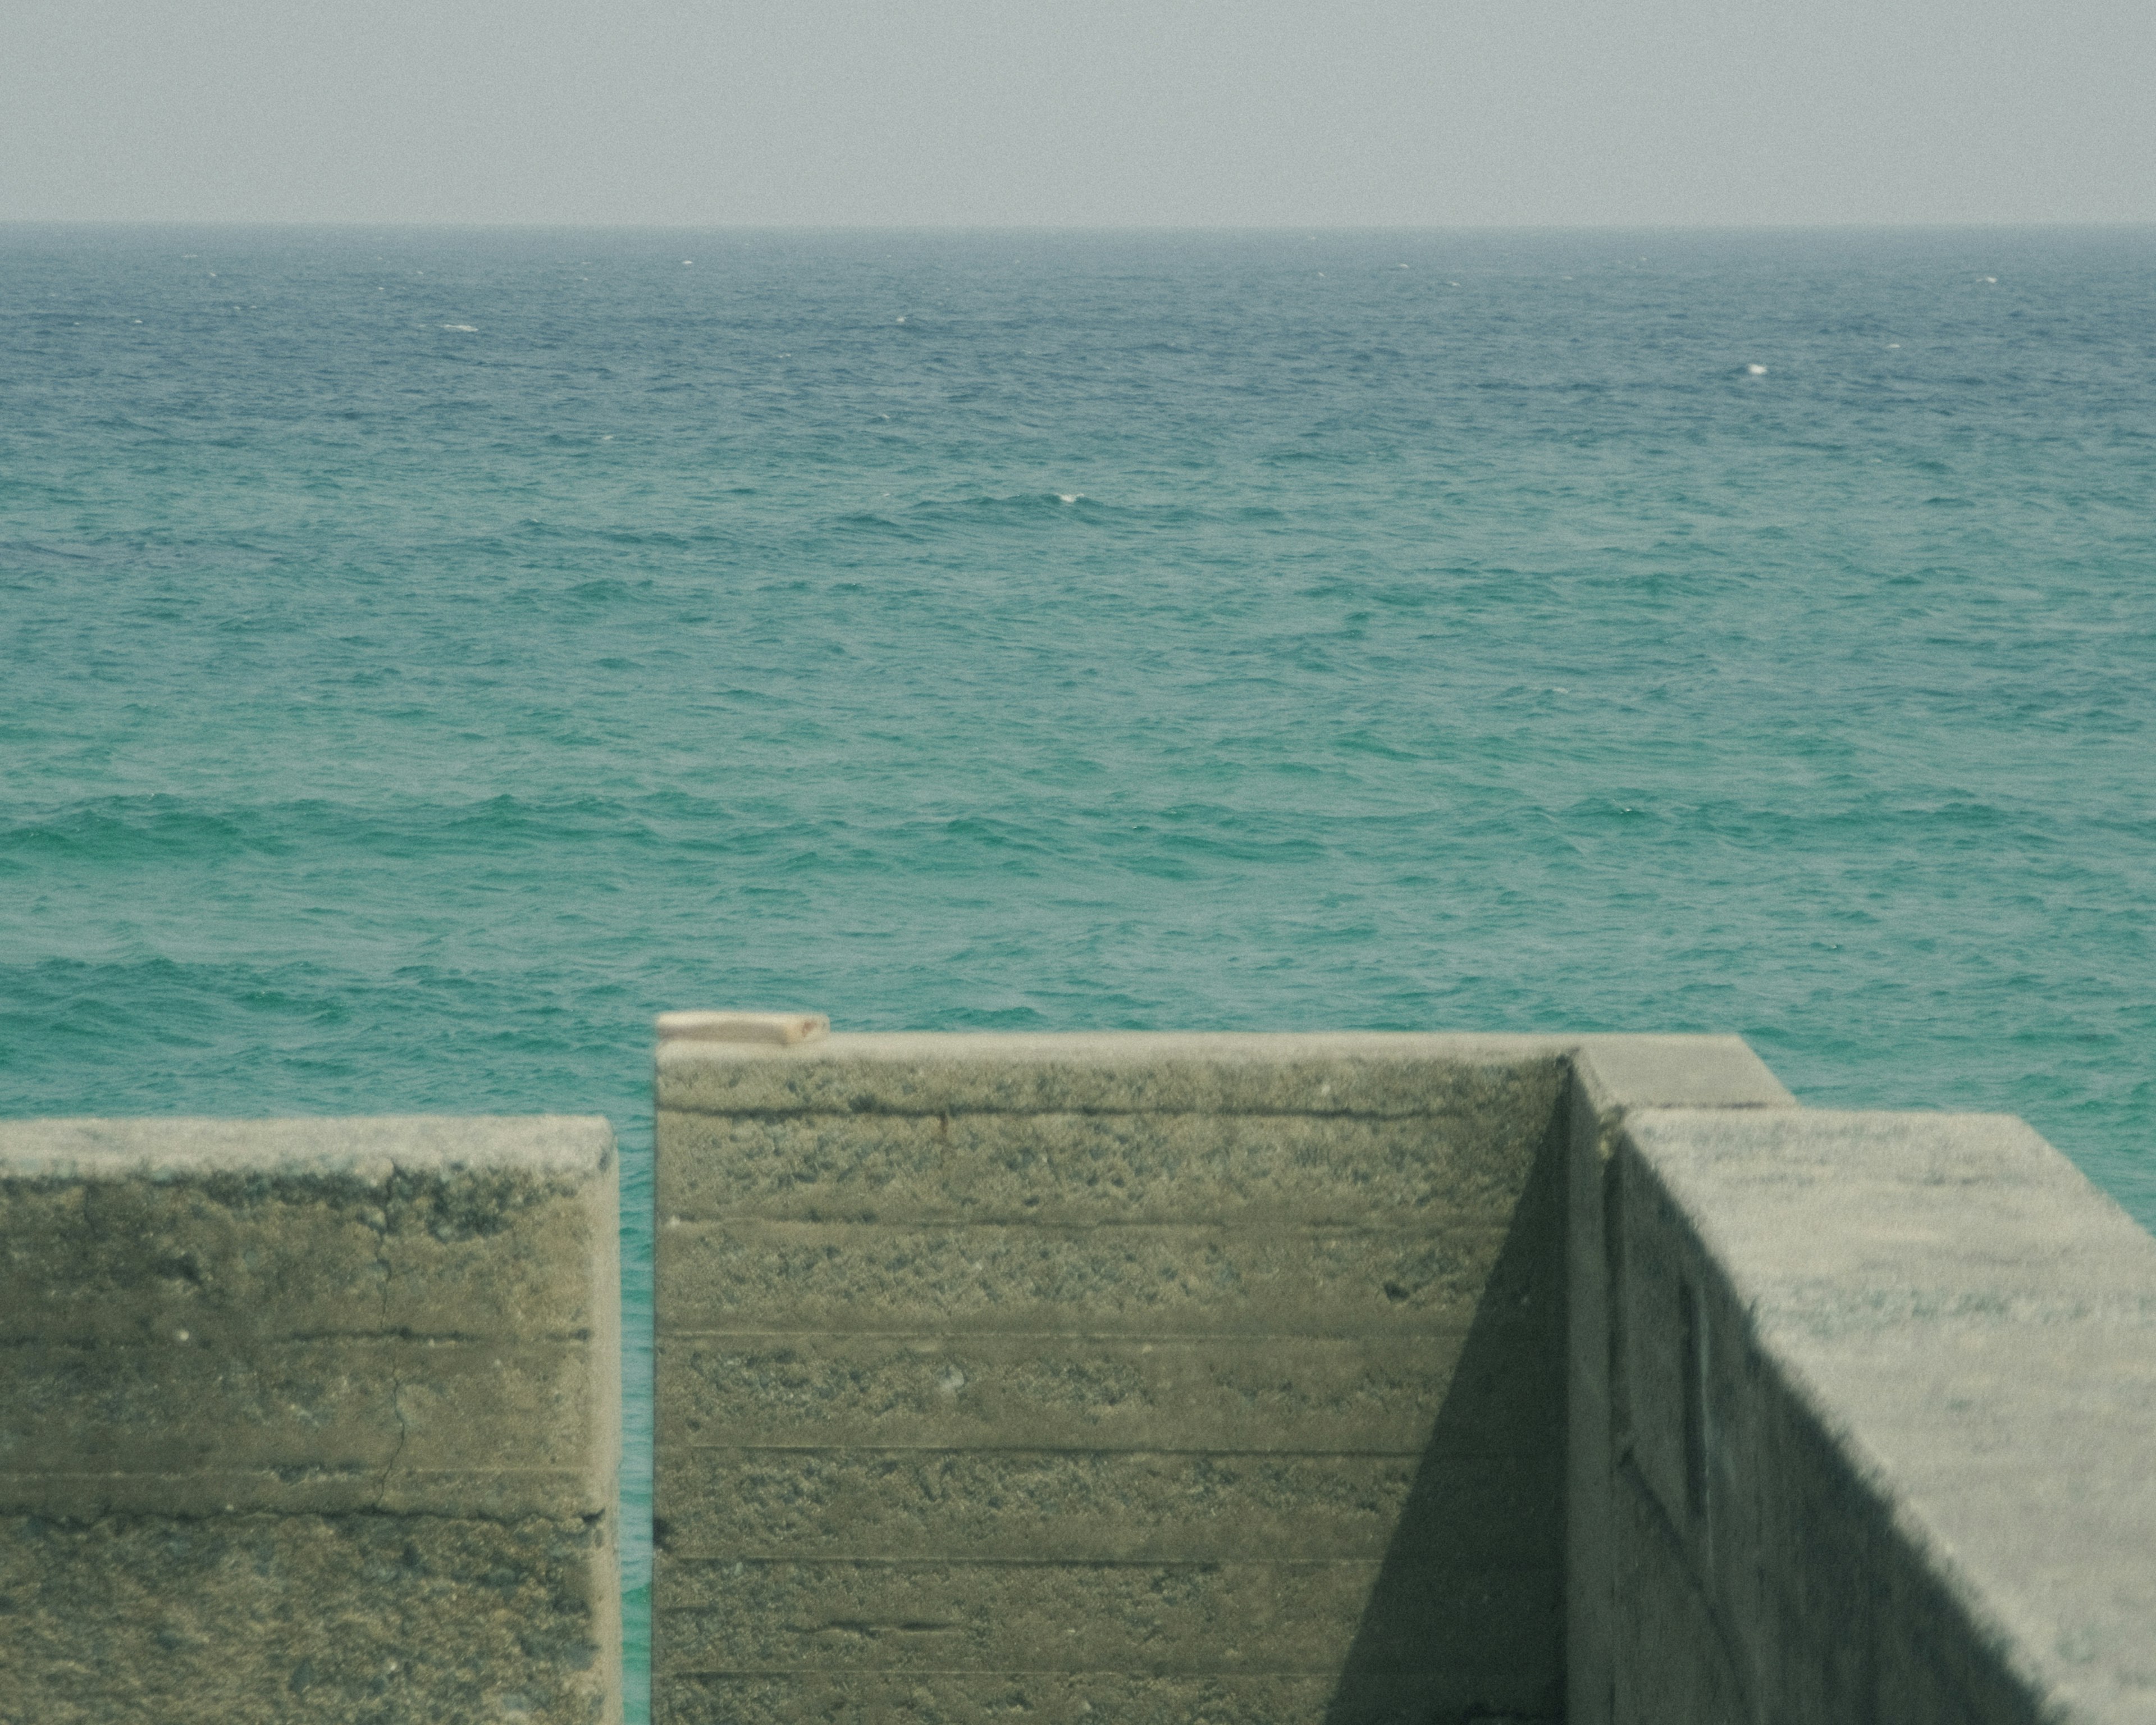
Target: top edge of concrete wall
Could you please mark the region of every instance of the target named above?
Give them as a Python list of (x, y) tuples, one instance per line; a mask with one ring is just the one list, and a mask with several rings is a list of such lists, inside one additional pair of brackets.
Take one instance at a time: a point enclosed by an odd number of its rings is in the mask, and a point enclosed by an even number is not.
[(491, 1170), (574, 1180), (605, 1172), (615, 1152), (610, 1123), (598, 1116), (468, 1117), (414, 1115), (297, 1117), (248, 1120), (187, 1117), (73, 1117), (0, 1121), (0, 1179), (42, 1181), (125, 1178), (178, 1179), (230, 1174), (382, 1182), (397, 1172), (438, 1173)]
[(1415, 1113), (1476, 1105), (1469, 1092), (1536, 1065), (1581, 1065), (1599, 1109), (1638, 1106), (1789, 1106), (1793, 1098), (1738, 1036), (1532, 1035), (1409, 1032), (1230, 1033), (1125, 1031), (1060, 1033), (836, 1033), (790, 1044), (663, 1040), (656, 1055), (658, 1106), (690, 1112), (1245, 1111)]
[(698, 1054), (725, 1058), (796, 1062), (839, 1060), (906, 1060), (945, 1058), (961, 1049), (971, 1058), (1021, 1062), (1050, 1061), (1111, 1065), (1168, 1057), (1230, 1061), (1350, 1055), (1408, 1060), (1516, 1059), (1554, 1055), (1583, 1040), (1559, 1035), (1358, 1030), (1299, 1032), (1242, 1032), (1112, 1030), (1056, 1032), (941, 1031), (834, 1032), (788, 1045), (760, 1041), (663, 1040), (660, 1047), (667, 1055)]
[(1794, 1107), (1796, 1100), (1744, 1040), (1736, 1035), (1591, 1035), (1574, 1040), (1568, 1048), (1589, 1101), (1598, 1114), (1654, 1107), (1711, 1108)]
[[(1740, 1119), (1712, 1110), (1645, 1108), (1627, 1116), (1625, 1136), (1678, 1202), (1760, 1326), (1792, 1325), (1837, 1337), (1859, 1330), (1920, 1322), (2118, 1319), (2124, 1309), (2111, 1296), (2125, 1291), (2136, 1322), (2156, 1325), (2156, 1240), (2025, 1122), (2012, 1115), (1955, 1111), (1812, 1110)], [(2156, 1384), (2156, 1349), (2150, 1350), (2150, 1378)]]

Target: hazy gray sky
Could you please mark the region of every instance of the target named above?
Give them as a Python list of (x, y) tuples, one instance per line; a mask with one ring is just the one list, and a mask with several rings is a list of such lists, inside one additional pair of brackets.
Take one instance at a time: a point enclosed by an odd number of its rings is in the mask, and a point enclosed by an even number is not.
[(886, 0), (685, 4), (670, 0), (0, 0), (0, 218), (799, 224), (1262, 225), (2156, 221), (2156, 0), (1481, 0), (1481, 3), (1186, 0)]

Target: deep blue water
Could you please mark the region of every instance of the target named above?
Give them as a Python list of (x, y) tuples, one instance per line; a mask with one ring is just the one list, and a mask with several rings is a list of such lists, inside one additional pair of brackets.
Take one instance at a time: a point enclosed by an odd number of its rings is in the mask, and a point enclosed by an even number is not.
[[(823, 1009), (842, 1027), (1654, 1029), (1741, 1031), (1808, 1103), (2009, 1110), (2025, 1116), (2148, 1224), (2156, 1209), (2156, 233), (956, 237), (15, 229), (0, 246), (0, 1112), (604, 1111), (625, 1143), (631, 1302), (649, 1301), (649, 1016), (688, 1004)], [(632, 1492), (648, 1490), (648, 1404), (632, 1399)]]

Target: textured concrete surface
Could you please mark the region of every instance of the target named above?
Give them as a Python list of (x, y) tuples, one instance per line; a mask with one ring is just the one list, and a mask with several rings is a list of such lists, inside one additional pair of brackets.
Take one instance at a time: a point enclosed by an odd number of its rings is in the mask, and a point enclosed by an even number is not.
[[(951, 1329), (1059, 1332), (1070, 1331), (1370, 1335), (1458, 1327), (1472, 1321), (1509, 1235), (1495, 1218), (1434, 1233), (1425, 1229), (1240, 1230), (1193, 1225), (1152, 1227), (897, 1226), (782, 1222), (682, 1223), (666, 1218), (658, 1234), (669, 1330), (757, 1328), (759, 1317), (798, 1328), (912, 1332)], [(1509, 1281), (1530, 1298), (1533, 1281), (1524, 1267)]]
[[(1018, 1662), (1040, 1671), (1300, 1674), (1324, 1666), (1356, 1630), (1379, 1573), (1375, 1562), (1315, 1560), (1245, 1563), (808, 1562), (789, 1559), (685, 1566), (677, 1594), (672, 1659), (688, 1673), (785, 1669), (844, 1671), (872, 1648), (885, 1671), (995, 1670)], [(1547, 1576), (1433, 1561), (1409, 1566), (1393, 1603), (1411, 1626), (1381, 1661), (1408, 1676), (1438, 1665), (1477, 1668), (1497, 1683), (1547, 1654), (1537, 1623)], [(1493, 1639), (1459, 1609), (1463, 1590), (1510, 1592), (1510, 1609), (1492, 1615), (1511, 1634)]]
[(226, 1505), (323, 1511), (393, 1507), (477, 1513), (542, 1508), (580, 1514), (589, 1499), (592, 1436), (608, 1411), (590, 1344), (349, 1337), (234, 1347), (192, 1343), (49, 1346), (27, 1343), (0, 1348), (0, 1508), (89, 1514), (120, 1507), (177, 1513), (214, 1512)]
[(591, 1725), (619, 1713), (615, 1502), (620, 1430), (616, 1170), (611, 1134), (603, 1121), (406, 1118), (341, 1121), (74, 1120), (0, 1123), (0, 1722), (523, 1719)]
[(1491, 1680), (1479, 1666), (1458, 1671), (1273, 1676), (1127, 1672), (760, 1672), (682, 1675), (669, 1682), (668, 1717), (683, 1725), (796, 1725), (802, 1721), (844, 1721), (848, 1725), (992, 1725), (1021, 1718), (1030, 1725), (1278, 1725), (1294, 1721), (1324, 1721), (1326, 1725), (1401, 1725), (1401, 1722), (1473, 1720), (1478, 1725), (1533, 1725), (1546, 1717), (1538, 1693), (1518, 1692), (1512, 1704), (1491, 1704)]
[(832, 1036), (785, 1049), (667, 1041), (659, 1050), (659, 1340), (655, 1703), (660, 1721), (1001, 1718), (1350, 1722), (1554, 1717), (1561, 1704), (1563, 1045), (1554, 1040), (1431, 1036)]
[(698, 1450), (671, 1459), (665, 1517), (666, 1550), (686, 1556), (737, 1556), (751, 1552), (825, 1557), (933, 1552), (956, 1558), (1018, 1560), (1050, 1548), (1071, 1563), (1182, 1558), (1256, 1560), (1292, 1552), (1299, 1558), (1380, 1558), (1399, 1539), (1419, 1554), (1503, 1568), (1558, 1563), (1557, 1534), (1537, 1517), (1559, 1491), (1560, 1461), (1542, 1455), (1445, 1458), (1446, 1494), (1415, 1493), (1424, 1458), (1416, 1455), (996, 1450)]
[(958, 1216), (970, 1222), (1291, 1224), (1363, 1224), (1373, 1215), (1428, 1218), (1434, 1229), (1461, 1214), (1501, 1214), (1542, 1149), (1551, 1104), (1530, 1092), (1516, 1109), (1502, 1106), (1403, 1117), (1167, 1114), (713, 1116), (669, 1111), (665, 1128), (675, 1151), (661, 1171), (660, 1214), (691, 1221), (732, 1217), (891, 1223)]
[(240, 1725), (300, 1719), (363, 1724), (514, 1719), (546, 1725), (618, 1717), (608, 1693), (618, 1690), (617, 1558), (603, 1518), (479, 1519), (434, 1515), (237, 1515), (0, 1517), (0, 1720), (9, 1725)]
[(1462, 1381), (1457, 1370), (1470, 1330), (1419, 1332), (1407, 1337), (1108, 1337), (1082, 1335), (766, 1333), (663, 1337), (660, 1419), (684, 1446), (776, 1446), (812, 1423), (826, 1444), (874, 1448), (998, 1445), (1035, 1450), (1080, 1445), (1108, 1450), (1243, 1450), (1266, 1443), (1293, 1450), (1411, 1452), (1434, 1438), (1442, 1408), (1453, 1407), (1444, 1435), (1479, 1454), (1530, 1441), (1548, 1414), (1544, 1363), (1554, 1345), (1550, 1314), (1533, 1312), (1485, 1332), (1490, 1369)]
[(2156, 1716), (2156, 1244), (2020, 1122), (1991, 1117), (1760, 1111), (1634, 1112), (1625, 1119), (1618, 1160), (1617, 1512), (1636, 1524), (1619, 1595), (1667, 1646), (1692, 1643), (1697, 1706), (1674, 1709), (1667, 1671), (1618, 1671), (1618, 1719), (2150, 1721)]
[(1386, 1033), (1280, 1034), (1116, 1032), (1062, 1034), (832, 1034), (773, 1058), (773, 1050), (680, 1040), (662, 1043), (656, 1059), (659, 1108), (719, 1114), (989, 1114), (1129, 1113), (1416, 1116), (1477, 1111), (1514, 1116), (1537, 1090), (1561, 1081), (1567, 1039)]
[(1616, 1198), (1613, 1162), (1622, 1124), (1630, 1110), (1668, 1106), (1749, 1109), (1794, 1107), (1794, 1100), (1746, 1043), (1735, 1037), (1611, 1036), (1584, 1039), (1572, 1052), (1567, 1183), (1567, 1402), (1570, 1435), (1567, 1491), (1567, 1717), (1571, 1725), (1609, 1725), (1614, 1704), (1617, 1651), (1640, 1658), (1667, 1643), (1658, 1630), (1626, 1615), (1641, 1603), (1626, 1592), (1635, 1582), (1626, 1566), (1638, 1559), (1612, 1522), (1624, 1491), (1613, 1471), (1611, 1286), (1620, 1267), (1607, 1223)]
[(1805, 1112), (1742, 1042), (1728, 1038), (839, 1037), (780, 1051), (668, 1045), (660, 1054), (659, 1700), (663, 1720), (1069, 1718), (1589, 1721), (2156, 1722), (2156, 1246), (2018, 1122)]

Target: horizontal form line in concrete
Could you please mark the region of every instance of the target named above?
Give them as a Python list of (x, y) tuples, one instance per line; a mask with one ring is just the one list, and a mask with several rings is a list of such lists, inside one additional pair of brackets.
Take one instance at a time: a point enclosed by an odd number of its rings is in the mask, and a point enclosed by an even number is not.
[[(1087, 1342), (1169, 1346), (1219, 1342), (1220, 1332), (1209, 1329), (1181, 1331), (1149, 1327), (1142, 1332), (1045, 1327), (1035, 1329), (999, 1329), (991, 1332), (962, 1332), (928, 1328), (860, 1330), (850, 1327), (820, 1329), (802, 1327), (679, 1329), (663, 1332), (663, 1339), (677, 1343), (700, 1341), (785, 1342), (846, 1340), (867, 1335), (888, 1343), (932, 1341), (942, 1348), (968, 1343)], [(1457, 1338), (1470, 1332), (1471, 1323), (1435, 1323), (1415, 1331), (1386, 1327), (1383, 1337), (1388, 1344)], [(1242, 1332), (1237, 1338), (1246, 1342), (1361, 1340), (1287, 1330)]]
[[(1096, 1455), (1235, 1458), (1276, 1460), (1302, 1458), (1349, 1459), (1363, 1457), (1388, 1459), (1422, 1455), (1424, 1447), (1263, 1447), (1243, 1449), (1212, 1445), (1179, 1448), (1159, 1445), (1104, 1446), (1095, 1443), (1079, 1445), (968, 1444), (963, 1445), (898, 1445), (712, 1444), (690, 1441), (677, 1446), (688, 1450), (834, 1455)], [(1519, 1454), (1515, 1446), (1487, 1452), (1495, 1458)], [(1460, 1459), (1468, 1459), (1466, 1452), (1457, 1452)], [(1553, 1442), (1552, 1452), (1563, 1446)]]
[[(1356, 1557), (1268, 1557), (1261, 1558), (1081, 1558), (967, 1557), (962, 1558), (846, 1553), (807, 1558), (793, 1552), (743, 1552), (720, 1557), (676, 1556), (673, 1562), (684, 1568), (701, 1565), (726, 1569), (737, 1564), (810, 1569), (853, 1567), (942, 1571), (953, 1568), (1065, 1571), (1075, 1569), (1127, 1570), (1211, 1574), (1225, 1569), (1330, 1569), (1368, 1571), (1373, 1560)], [(1553, 1573), (1549, 1564), (1474, 1565), (1476, 1573)], [(1458, 1574), (1465, 1565), (1421, 1559), (1423, 1567)], [(685, 1611), (726, 1609), (721, 1606), (679, 1605), (670, 1609)]]
[[(615, 1338), (599, 1337), (588, 1327), (559, 1331), (521, 1331), (513, 1338), (480, 1332), (420, 1332), (401, 1328), (360, 1328), (275, 1332), (249, 1343), (250, 1353), (268, 1353), (329, 1343), (367, 1347), (461, 1348), (504, 1352), (522, 1348), (590, 1346), (597, 1340), (611, 1348)], [(99, 1354), (121, 1353), (131, 1348), (148, 1353), (192, 1345), (203, 1339), (189, 1334), (151, 1335), (137, 1340), (105, 1341), (72, 1337), (48, 1340), (35, 1335), (0, 1336), (0, 1355), (12, 1350), (70, 1352)]]
[[(1186, 1666), (1167, 1664), (1121, 1665), (1096, 1667), (1015, 1666), (1010, 1666), (939, 1667), (908, 1665), (900, 1669), (904, 1676), (916, 1678), (1017, 1679), (1050, 1678), (1069, 1680), (1111, 1678), (1119, 1681), (1138, 1676), (1206, 1679), (1221, 1675), (1218, 1655), (1207, 1661)], [(796, 1666), (737, 1668), (696, 1666), (675, 1670), (672, 1676), (714, 1679), (816, 1679), (855, 1675), (861, 1668), (852, 1664), (825, 1666)], [(1238, 1664), (1233, 1675), (1244, 1677), (1305, 1678), (1331, 1683), (1338, 1678), (1337, 1665), (1330, 1662), (1307, 1666), (1247, 1660)], [(907, 1632), (901, 1626), (892, 1633)]]
[(1137, 1238), (1148, 1233), (1250, 1238), (1261, 1235), (1428, 1240), (1435, 1230), (1453, 1233), (1481, 1230), (1491, 1240), (1503, 1239), (1509, 1215), (1504, 1208), (1455, 1203), (1435, 1208), (1420, 1207), (1375, 1220), (1348, 1212), (1268, 1213), (1252, 1204), (1231, 1220), (1198, 1211), (1144, 1217), (1111, 1214), (1078, 1218), (987, 1209), (963, 1213), (868, 1208), (840, 1214), (773, 1214), (745, 1209), (696, 1214), (664, 1212), (659, 1224), (660, 1230), (751, 1227), (818, 1229), (836, 1227), (906, 1228), (926, 1233), (950, 1228), (1013, 1228), (1074, 1238), (1122, 1232)]

